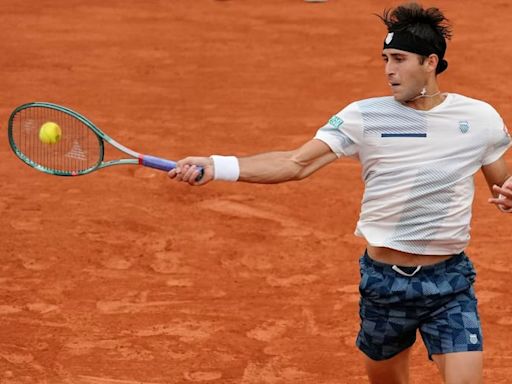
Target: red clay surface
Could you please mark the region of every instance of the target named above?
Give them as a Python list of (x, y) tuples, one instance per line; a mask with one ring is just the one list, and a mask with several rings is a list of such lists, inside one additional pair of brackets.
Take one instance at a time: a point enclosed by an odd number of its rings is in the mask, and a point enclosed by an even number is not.
[[(161, 172), (133, 167), (112, 168), (79, 178), (58, 178), (36, 172), (18, 161), (7, 146), (6, 127), (10, 110), (27, 101), (52, 101), (80, 111), (125, 145), (144, 152), (176, 159), (191, 154), (245, 154), (275, 149), (290, 149), (311, 138), (318, 127), (350, 101), (388, 93), (379, 55), (385, 30), (373, 13), (398, 3), (384, 1), (334, 0), (316, 5), (297, 0), (49, 1), (26, 2), (3, 0), (0, 15), (2, 34), (0, 120), (4, 137), (0, 142), (0, 382), (4, 384), (101, 384), (170, 383), (311, 384), (366, 383), (361, 355), (353, 344), (358, 328), (358, 258), (365, 245), (353, 235), (362, 189), (359, 164), (343, 159), (302, 182), (271, 186), (217, 183), (199, 189), (173, 183)], [(512, 122), (512, 51), (510, 43), (512, 11), (507, 0), (438, 1), (454, 23), (455, 35), (448, 51), (449, 70), (440, 77), (442, 89), (486, 100), (498, 109), (506, 121)], [(512, 375), (512, 303), (509, 296), (512, 216), (505, 216), (487, 204), (488, 190), (479, 174), (473, 224), (473, 239), (468, 251), (478, 270), (477, 290), (485, 336), (485, 375), (487, 383), (510, 383)], [(416, 343), (411, 366), (412, 383), (440, 383), (434, 364), (428, 361), (422, 343)]]

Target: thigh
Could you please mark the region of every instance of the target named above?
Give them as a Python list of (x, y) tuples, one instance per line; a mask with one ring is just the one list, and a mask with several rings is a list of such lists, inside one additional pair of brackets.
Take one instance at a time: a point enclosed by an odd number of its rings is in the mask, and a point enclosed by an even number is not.
[(388, 360), (399, 354), (413, 345), (416, 339), (416, 334), (419, 324), (414, 306), (410, 304), (404, 305), (401, 300), (406, 296), (410, 286), (409, 279), (399, 275), (389, 266), (380, 265), (363, 256), (360, 260), (361, 281), (359, 287), (361, 296), (360, 303), (360, 330), (356, 340), (356, 344), (362, 352), (366, 354), (371, 360), (378, 361)]
[(477, 302), (473, 287), (469, 286), (466, 290), (453, 295), (444, 305), (434, 311), (430, 311), (428, 315), (423, 317), (420, 326), (420, 333), (428, 351), (430, 358), (434, 355), (442, 355), (461, 352), (481, 352), (483, 349), (483, 340), (480, 317), (478, 313)]
[(367, 356), (365, 356), (365, 365), (370, 384), (407, 384), (409, 381), (409, 362), (410, 348), (409, 348), (389, 359), (377, 361), (371, 359)]
[(432, 355), (432, 358), (438, 367), (445, 384), (479, 384), (483, 383), (483, 353), (479, 351), (475, 351), (471, 352), (462, 352)]
[(360, 304), (360, 329), (356, 339), (356, 344), (361, 351), (369, 358), (374, 361), (384, 361), (390, 359), (411, 347), (416, 342), (416, 334), (418, 327), (418, 321), (410, 316), (407, 310), (395, 305), (391, 305), (387, 307), (376, 305), (362, 297)]

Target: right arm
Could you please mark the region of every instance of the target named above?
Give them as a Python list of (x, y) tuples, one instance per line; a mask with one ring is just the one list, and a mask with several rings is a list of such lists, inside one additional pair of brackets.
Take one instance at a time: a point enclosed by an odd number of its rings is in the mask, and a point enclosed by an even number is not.
[[(240, 169), (239, 181), (254, 183), (271, 184), (303, 179), (309, 176), (321, 168), (339, 158), (322, 140), (312, 139), (297, 149), (289, 151), (270, 152), (238, 158), (238, 162)], [(169, 177), (178, 181), (187, 182), (192, 185), (203, 185), (212, 180), (215, 172), (212, 159), (207, 157), (188, 157), (177, 162), (177, 167), (169, 172)], [(198, 167), (203, 167), (204, 175), (200, 180), (196, 181), (199, 174)]]

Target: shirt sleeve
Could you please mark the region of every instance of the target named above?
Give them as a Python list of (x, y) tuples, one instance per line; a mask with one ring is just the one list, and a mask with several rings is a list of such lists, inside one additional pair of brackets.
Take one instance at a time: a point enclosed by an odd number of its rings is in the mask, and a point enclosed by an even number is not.
[(347, 156), (358, 158), (359, 150), (361, 144), (362, 132), (361, 116), (356, 104), (352, 103), (335, 115), (331, 117), (327, 123), (318, 130), (314, 138), (325, 142), (338, 157)]
[(490, 122), (487, 146), (482, 162), (483, 165), (488, 165), (499, 159), (512, 145), (512, 138), (504, 122), (496, 111), (494, 116), (489, 120)]

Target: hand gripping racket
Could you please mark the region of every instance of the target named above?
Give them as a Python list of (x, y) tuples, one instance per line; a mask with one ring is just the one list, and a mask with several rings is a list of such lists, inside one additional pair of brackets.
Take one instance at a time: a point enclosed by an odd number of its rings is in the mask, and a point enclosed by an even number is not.
[[(47, 102), (35, 102), (19, 106), (11, 114), (8, 125), (8, 134), (10, 146), (16, 155), (24, 162), (35, 169), (49, 174), (61, 176), (73, 176), (84, 175), (103, 168), (115, 165), (135, 164), (166, 171), (170, 171), (176, 167), (176, 163), (170, 160), (138, 153), (122, 145), (104, 133), (88, 119), (68, 108)], [(104, 154), (105, 142), (131, 157), (105, 161)], [(48, 124), (52, 125), (53, 130), (42, 132)], [(202, 177), (203, 169), (197, 179)]]

